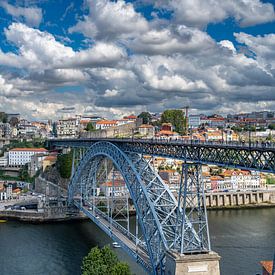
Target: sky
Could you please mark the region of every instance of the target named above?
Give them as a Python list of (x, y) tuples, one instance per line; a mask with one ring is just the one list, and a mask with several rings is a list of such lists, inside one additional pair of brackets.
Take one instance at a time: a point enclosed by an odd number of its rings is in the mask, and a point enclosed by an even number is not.
[(64, 113), (98, 115), (110, 118), (116, 118), (129, 114), (138, 114), (142, 111), (161, 112), (170, 108), (182, 108), (189, 105), (191, 114), (206, 113), (219, 113), (223, 114), (267, 110), (275, 110), (275, 0), (131, 0), (74, 0), (0, 0), (0, 110), (10, 113), (17, 112), (31, 120), (56, 119), (62, 117)]

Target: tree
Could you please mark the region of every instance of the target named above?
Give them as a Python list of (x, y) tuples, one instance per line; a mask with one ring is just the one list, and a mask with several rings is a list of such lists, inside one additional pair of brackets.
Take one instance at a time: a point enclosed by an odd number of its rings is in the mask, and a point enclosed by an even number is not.
[(82, 268), (82, 275), (108, 275), (106, 274), (115, 275), (130, 275), (130, 269), (128, 265), (128, 264), (119, 261), (115, 253), (107, 246), (106, 246), (101, 249), (97, 247), (92, 248), (88, 255), (83, 259), (82, 265), (81, 270)]
[(145, 124), (149, 124), (151, 122), (152, 116), (149, 112), (143, 112), (137, 116), (139, 117), (137, 118), (141, 118), (142, 119), (142, 123)]
[(184, 116), (184, 112), (181, 110), (166, 110), (162, 113), (161, 118), (161, 123), (170, 123), (175, 127), (175, 131), (181, 134), (185, 133), (187, 132), (186, 125), (186, 119)]
[(90, 132), (95, 130), (94, 125), (93, 126), (92, 122), (89, 122), (86, 127), (86, 130)]
[(113, 266), (111, 273), (111, 275), (127, 275), (131, 274), (130, 270), (129, 265), (125, 263), (120, 262), (118, 263), (117, 264)]
[(71, 153), (59, 155), (57, 158), (57, 168), (62, 178), (70, 178), (71, 174), (72, 160), (72, 153), (70, 152)]
[(4, 123), (7, 123), (7, 114), (3, 112), (0, 112), (0, 121)]
[(273, 130), (275, 130), (275, 124), (273, 123), (271, 124), (269, 124), (268, 129)]

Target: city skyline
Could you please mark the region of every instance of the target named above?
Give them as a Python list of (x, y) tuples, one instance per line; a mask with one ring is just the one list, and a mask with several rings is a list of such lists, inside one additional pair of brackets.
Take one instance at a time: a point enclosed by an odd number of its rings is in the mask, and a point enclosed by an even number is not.
[(120, 117), (126, 114), (139, 113), (145, 110), (153, 112), (161, 112), (166, 109), (182, 107), (189, 104), (192, 113), (219, 113), (224, 114), (275, 109), (275, 57), (273, 50), (275, 43), (274, 24), (275, 16), (273, 1), (213, 1), (209, 2), (185, 0), (157, 1), (146, 0), (140, 1), (109, 1), (105, 0), (67, 1), (20, 0), (16, 1), (0, 1), (0, 109), (9, 113), (18, 112), (29, 119), (59, 118), (64, 110), (70, 109), (73, 113), (92, 113), (107, 117)]

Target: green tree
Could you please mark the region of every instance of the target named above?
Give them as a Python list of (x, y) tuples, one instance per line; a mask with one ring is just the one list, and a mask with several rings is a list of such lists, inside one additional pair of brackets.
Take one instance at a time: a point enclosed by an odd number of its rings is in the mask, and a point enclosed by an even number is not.
[(275, 123), (271, 123), (273, 124), (269, 124), (268, 128), (271, 130), (275, 130)]
[(113, 266), (113, 267), (111, 271), (111, 275), (127, 275), (131, 274), (130, 270), (129, 265), (125, 263), (120, 262)]
[(93, 122), (89, 122), (86, 127), (86, 130), (90, 132), (90, 131), (94, 131), (95, 129), (93, 124), (91, 123)]
[(70, 152), (71, 153), (59, 155), (57, 159), (57, 163), (56, 165), (59, 172), (62, 178), (70, 178), (71, 174), (72, 160), (72, 153)]
[(0, 121), (4, 123), (7, 123), (7, 114), (3, 112), (0, 112)]
[(181, 110), (166, 110), (162, 113), (161, 118), (161, 123), (170, 123), (175, 127), (175, 131), (181, 134), (185, 133), (187, 132), (186, 125), (186, 120), (184, 116), (184, 112)]
[(151, 123), (152, 115), (148, 112), (143, 112), (137, 116), (139, 117), (137, 118), (141, 118), (142, 119), (142, 123), (144, 124), (148, 124)]
[(97, 247), (92, 248), (88, 255), (83, 259), (82, 265), (81, 270), (82, 268), (82, 275), (108, 275), (106, 274), (115, 275), (130, 275), (130, 269), (127, 263), (119, 262), (119, 261), (117, 257), (113, 251), (107, 246), (103, 247), (105, 248), (100, 249)]

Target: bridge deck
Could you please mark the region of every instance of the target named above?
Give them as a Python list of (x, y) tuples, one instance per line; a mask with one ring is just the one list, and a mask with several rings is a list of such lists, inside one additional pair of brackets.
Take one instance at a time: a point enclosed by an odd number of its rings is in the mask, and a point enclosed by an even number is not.
[(49, 147), (65, 147), (88, 148), (96, 142), (111, 142), (125, 152), (129, 152), (155, 156), (159, 156), (187, 161), (191, 161), (198, 162), (202, 164), (212, 164), (216, 165), (243, 169), (256, 170), (267, 172), (275, 173), (275, 143), (242, 143), (232, 142), (228, 143), (208, 142), (187, 141), (179, 140), (140, 139), (90, 139), (84, 138), (82, 139), (56, 139), (48, 140)]
[(123, 227), (118, 228), (113, 224), (112, 224), (106, 219), (106, 215), (95, 207), (95, 210), (88, 210), (92, 207), (88, 206), (82, 206), (77, 202), (75, 200), (75, 205), (87, 216), (96, 224), (108, 235), (115, 241), (119, 243), (128, 253), (131, 256), (135, 259), (135, 261), (141, 264), (147, 272), (151, 270), (150, 259), (145, 250), (140, 247), (136, 245), (136, 243), (133, 239), (129, 239), (125, 233), (126, 230), (123, 232), (119, 229)]

